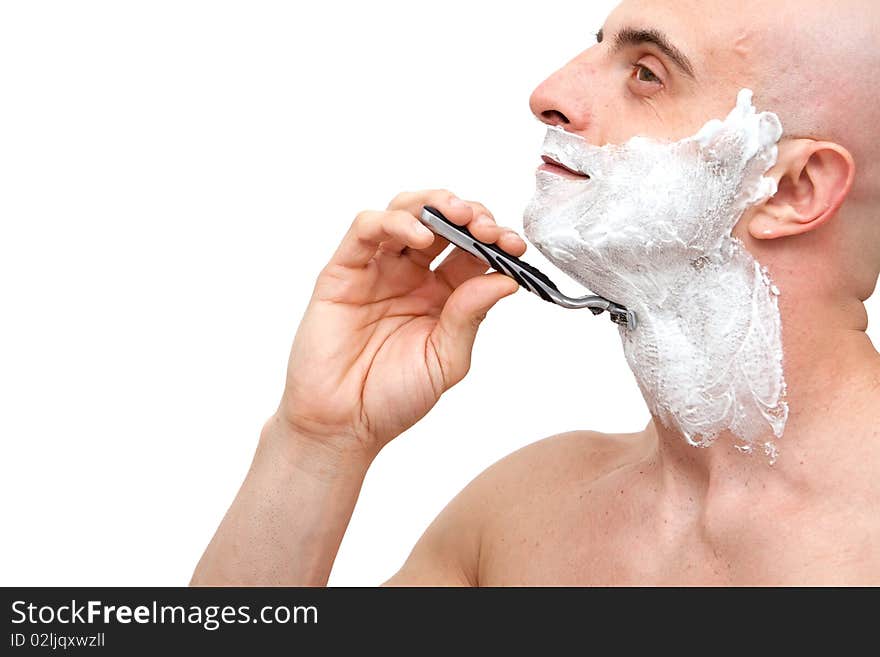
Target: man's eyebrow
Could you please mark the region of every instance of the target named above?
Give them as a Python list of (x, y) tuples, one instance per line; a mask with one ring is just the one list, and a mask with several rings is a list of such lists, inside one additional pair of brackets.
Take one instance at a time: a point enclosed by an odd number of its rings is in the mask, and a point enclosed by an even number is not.
[[(655, 29), (641, 29), (626, 27), (619, 31), (614, 40), (613, 52), (617, 52), (629, 46), (635, 46), (643, 44), (653, 44), (683, 72), (691, 78), (696, 78), (693, 65), (690, 60), (681, 50), (674, 46), (665, 34)], [(595, 37), (600, 44), (604, 39), (604, 30), (600, 30)]]

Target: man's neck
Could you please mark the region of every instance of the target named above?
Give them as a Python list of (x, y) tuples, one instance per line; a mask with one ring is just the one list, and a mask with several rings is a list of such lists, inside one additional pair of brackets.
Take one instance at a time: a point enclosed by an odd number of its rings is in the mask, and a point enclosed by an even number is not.
[(659, 463), (670, 491), (697, 497), (725, 496), (742, 490), (745, 481), (759, 481), (763, 485), (772, 485), (776, 493), (801, 497), (820, 492), (849, 490), (876, 486), (874, 472), (880, 461), (880, 356), (858, 322), (832, 324), (819, 328), (816, 321), (796, 323), (790, 314), (783, 326), (796, 327), (785, 332), (785, 365), (790, 413), (783, 437), (775, 441), (780, 454), (773, 466), (760, 448), (749, 456), (736, 449), (734, 436), (722, 434), (710, 448), (694, 448), (677, 431), (667, 428), (656, 417), (649, 428), (657, 437)]

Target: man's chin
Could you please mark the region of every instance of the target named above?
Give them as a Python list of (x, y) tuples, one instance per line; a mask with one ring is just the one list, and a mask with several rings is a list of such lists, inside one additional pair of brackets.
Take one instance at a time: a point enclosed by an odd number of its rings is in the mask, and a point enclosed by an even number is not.
[(530, 201), (523, 214), (523, 225), (525, 237), (538, 248), (540, 243), (552, 240), (553, 233), (557, 231), (563, 213), (557, 204), (550, 203), (542, 194), (538, 193)]
[(525, 238), (555, 265), (574, 262), (576, 258), (567, 247), (569, 243), (577, 243), (577, 236), (572, 227), (565, 222), (565, 218), (558, 213), (548, 212), (545, 204), (536, 203), (525, 210), (523, 222)]

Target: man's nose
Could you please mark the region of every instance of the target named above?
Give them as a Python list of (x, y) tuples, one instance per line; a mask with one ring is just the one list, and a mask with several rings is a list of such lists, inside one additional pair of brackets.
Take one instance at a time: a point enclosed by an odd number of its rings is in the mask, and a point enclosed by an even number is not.
[(590, 86), (589, 64), (575, 59), (543, 81), (533, 92), (530, 98), (530, 108), (534, 115), (545, 124), (555, 126), (563, 126), (569, 131), (583, 134), (591, 124), (591, 115), (588, 97)]

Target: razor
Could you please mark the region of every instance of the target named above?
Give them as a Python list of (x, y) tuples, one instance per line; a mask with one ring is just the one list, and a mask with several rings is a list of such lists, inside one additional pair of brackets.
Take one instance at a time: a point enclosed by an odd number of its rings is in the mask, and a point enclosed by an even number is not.
[(588, 309), (595, 315), (600, 315), (607, 311), (613, 323), (635, 330), (637, 324), (636, 315), (622, 306), (599, 296), (570, 297), (561, 292), (549, 277), (533, 266), (505, 252), (496, 245), (478, 241), (466, 227), (457, 225), (448, 220), (439, 210), (430, 206), (425, 206), (420, 218), (421, 223), (440, 236), (486, 263), (491, 268), (516, 280), (520, 286), (544, 300), (568, 309)]

